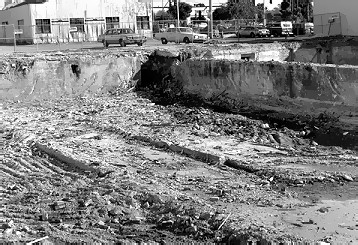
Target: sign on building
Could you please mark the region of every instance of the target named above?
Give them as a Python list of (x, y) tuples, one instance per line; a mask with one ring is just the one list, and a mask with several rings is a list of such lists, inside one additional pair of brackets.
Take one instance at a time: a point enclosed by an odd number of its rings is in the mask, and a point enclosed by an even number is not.
[(15, 29), (14, 32), (14, 34), (23, 34), (23, 30), (21, 29)]
[(78, 32), (77, 27), (70, 27), (69, 30), (69, 32), (77, 32), (77, 30)]

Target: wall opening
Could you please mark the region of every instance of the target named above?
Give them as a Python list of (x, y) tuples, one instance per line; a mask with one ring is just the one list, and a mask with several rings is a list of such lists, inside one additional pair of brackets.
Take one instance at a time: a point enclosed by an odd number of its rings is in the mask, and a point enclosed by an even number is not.
[(79, 66), (80, 65), (74, 64), (72, 64), (71, 67), (72, 73), (76, 75), (77, 78), (79, 78), (81, 74), (81, 70)]

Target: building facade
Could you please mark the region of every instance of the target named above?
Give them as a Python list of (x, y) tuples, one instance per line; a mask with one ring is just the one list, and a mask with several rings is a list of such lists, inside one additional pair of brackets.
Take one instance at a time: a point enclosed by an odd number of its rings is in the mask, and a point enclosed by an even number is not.
[(93, 0), (89, 1), (79, 0), (53, 0), (41, 1), (44, 3), (36, 3), (38, 0), (29, 0), (29, 2), (25, 1), (16, 4), (12, 3), (9, 7), (5, 6), (0, 12), (0, 21), (2, 28), (0, 32), (0, 41), (9, 43), (13, 42), (14, 29), (21, 30), (20, 34), (16, 34), (16, 40), (20, 43), (43, 43), (66, 42), (96, 41), (99, 34), (103, 34), (106, 29), (118, 27), (128, 27), (133, 29), (136, 33), (140, 33), (144, 35), (151, 35), (152, 31), (152, 7), (150, 1), (140, 0)]
[[(314, 9), (313, 7), (314, 15), (315, 33), (317, 34), (328, 35), (326, 34), (332, 35), (337, 34), (358, 36), (358, 16), (357, 12), (358, 8), (358, 0), (342, 0), (338, 1), (334, 0), (314, 0)], [(335, 19), (333, 23), (331, 19)]]

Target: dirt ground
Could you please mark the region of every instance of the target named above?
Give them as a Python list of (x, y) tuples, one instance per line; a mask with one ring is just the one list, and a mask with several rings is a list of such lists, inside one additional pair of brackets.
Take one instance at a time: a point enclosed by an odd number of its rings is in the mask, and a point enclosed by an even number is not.
[[(162, 244), (175, 243), (212, 243), (245, 244), (251, 241), (260, 244), (272, 244), (282, 242), (308, 242), (358, 244), (358, 152), (336, 147), (323, 147), (306, 137), (309, 132), (296, 131), (239, 115), (220, 113), (204, 107), (190, 107), (179, 104), (164, 106), (153, 103), (144, 93), (130, 93), (118, 96), (109, 95), (47, 101), (15, 102), (1, 102), (0, 107), (1, 119), (0, 134), (3, 150), (0, 154), (1, 197), (0, 242), (41, 242), (49, 244), (84, 242)], [(208, 160), (194, 156), (200, 153), (207, 154)], [(216, 160), (210, 161), (209, 156)]]

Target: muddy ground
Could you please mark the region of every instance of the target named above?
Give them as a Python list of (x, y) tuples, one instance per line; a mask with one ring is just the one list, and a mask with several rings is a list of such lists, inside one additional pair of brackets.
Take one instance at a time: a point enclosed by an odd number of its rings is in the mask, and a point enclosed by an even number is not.
[(295, 130), (263, 121), (251, 119), (238, 114), (221, 113), (205, 107), (190, 107), (179, 103), (165, 106), (154, 103), (147, 94), (142, 92), (119, 95), (109, 95), (36, 102), (1, 102), (1, 115), (0, 138), (4, 148), (0, 156), (1, 192), (1, 242), (13, 241), (30, 242), (38, 239), (49, 244), (67, 242), (117, 242), (158, 243), (201, 242), (239, 244), (251, 241), (266, 244), (277, 242), (320, 241), (326, 243), (358, 244), (358, 155), (356, 151), (335, 147), (327, 147), (319, 145), (306, 136), (311, 132), (300, 130)]

